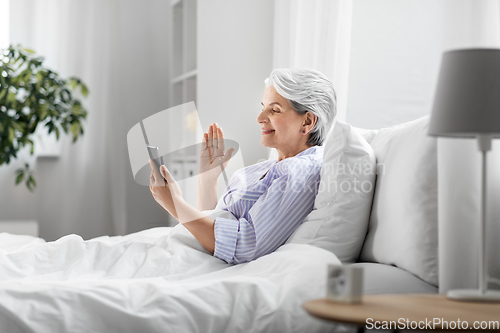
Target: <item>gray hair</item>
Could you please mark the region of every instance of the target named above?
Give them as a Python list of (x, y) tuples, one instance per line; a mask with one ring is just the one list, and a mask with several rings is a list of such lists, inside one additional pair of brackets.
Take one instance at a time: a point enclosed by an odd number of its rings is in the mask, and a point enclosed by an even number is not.
[(292, 108), (299, 114), (304, 114), (309, 111), (317, 117), (316, 123), (310, 134), (307, 144), (311, 146), (322, 145), (331, 126), (336, 115), (336, 95), (333, 85), (324, 74), (318, 71), (310, 69), (275, 69), (265, 81), (266, 87), (272, 86), (276, 89), (277, 93), (289, 101)]

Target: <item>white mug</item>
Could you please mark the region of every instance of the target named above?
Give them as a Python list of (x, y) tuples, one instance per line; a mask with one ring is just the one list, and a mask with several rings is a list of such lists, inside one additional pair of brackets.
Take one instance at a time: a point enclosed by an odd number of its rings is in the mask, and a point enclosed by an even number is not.
[(339, 265), (329, 264), (327, 272), (327, 300), (331, 301), (349, 303), (361, 303), (363, 283), (363, 271), (362, 267), (357, 267), (349, 265)]

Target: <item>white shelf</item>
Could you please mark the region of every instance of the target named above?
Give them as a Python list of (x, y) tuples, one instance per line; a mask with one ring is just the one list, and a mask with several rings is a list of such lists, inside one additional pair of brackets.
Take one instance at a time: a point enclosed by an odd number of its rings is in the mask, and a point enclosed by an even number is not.
[(175, 106), (192, 101), (197, 102), (197, 67), (197, 0), (171, 0), (171, 20), (171, 39), (169, 57), (171, 78), (170, 81), (170, 95), (171, 106)]
[(183, 13), (184, 15), (184, 20), (183, 37), (185, 42), (183, 51), (184, 55), (184, 72), (191, 72), (192, 70), (196, 70), (197, 64), (197, 31), (196, 33), (197, 25), (197, 5), (196, 0), (183, 0), (185, 9)]

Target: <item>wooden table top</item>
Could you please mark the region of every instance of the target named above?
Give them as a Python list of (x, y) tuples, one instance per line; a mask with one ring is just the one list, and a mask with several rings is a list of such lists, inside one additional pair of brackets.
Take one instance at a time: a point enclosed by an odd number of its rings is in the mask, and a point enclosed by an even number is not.
[[(490, 303), (455, 301), (447, 299), (445, 295), (427, 294), (397, 294), (395, 295), (364, 295), (361, 303), (351, 304), (331, 302), (324, 299), (313, 300), (305, 303), (304, 308), (312, 315), (319, 318), (340, 322), (361, 325), (372, 328), (367, 324), (374, 325), (377, 320), (380, 325), (391, 321), (401, 324), (401, 319), (405, 324), (405, 329), (414, 328), (429, 329), (429, 322), (433, 323), (433, 328), (443, 330), (452, 329), (453, 322), (463, 328), (466, 324), (468, 329), (473, 329), (474, 323), (478, 322), (484, 326), (490, 322), (489, 330), (500, 330), (500, 303)], [(426, 323), (427, 327), (414, 327), (420, 322)], [(443, 323), (448, 322), (448, 329)]]

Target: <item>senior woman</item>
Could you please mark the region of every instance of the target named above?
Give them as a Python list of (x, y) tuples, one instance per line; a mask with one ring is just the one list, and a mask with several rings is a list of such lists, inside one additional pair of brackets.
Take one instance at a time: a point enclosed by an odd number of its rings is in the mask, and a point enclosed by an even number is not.
[[(336, 115), (336, 96), (332, 83), (318, 71), (306, 69), (275, 69), (265, 82), (266, 87), (262, 101), (262, 110), (256, 119), (262, 130), (261, 142), (264, 146), (277, 149), (278, 158), (249, 166), (235, 172), (221, 198), (217, 201), (216, 180), (232, 154), (232, 150), (224, 151), (222, 129), (216, 124), (210, 125), (208, 132), (204, 134), (204, 142), (201, 153), (198, 202), (196, 209), (184, 201), (179, 187), (165, 166), (160, 167), (161, 177), (151, 160), (150, 189), (155, 200), (189, 230), (205, 249), (221, 260), (236, 264), (250, 261), (274, 251), (281, 246), (312, 210), (317, 193), (323, 156), (322, 145)], [(206, 215), (201, 211), (215, 209), (223, 214)]]

